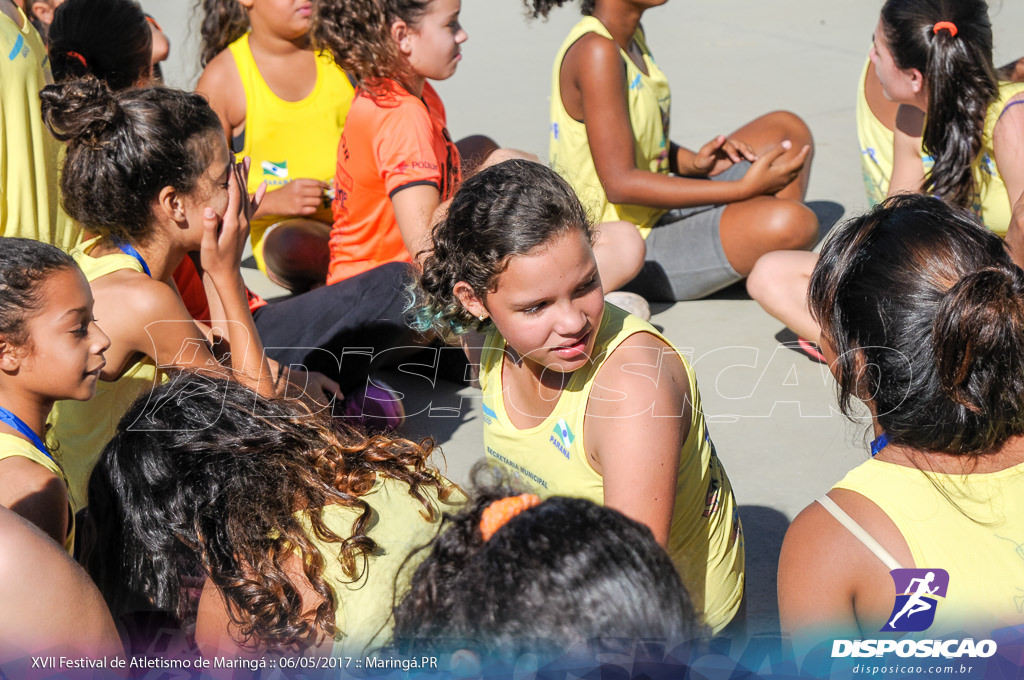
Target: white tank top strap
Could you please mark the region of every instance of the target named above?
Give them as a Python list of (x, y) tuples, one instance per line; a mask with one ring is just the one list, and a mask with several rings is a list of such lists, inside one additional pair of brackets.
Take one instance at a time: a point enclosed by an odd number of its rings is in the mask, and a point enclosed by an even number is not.
[(878, 558), (890, 571), (904, 567), (858, 523), (836, 504), (828, 495), (818, 498), (817, 502)]

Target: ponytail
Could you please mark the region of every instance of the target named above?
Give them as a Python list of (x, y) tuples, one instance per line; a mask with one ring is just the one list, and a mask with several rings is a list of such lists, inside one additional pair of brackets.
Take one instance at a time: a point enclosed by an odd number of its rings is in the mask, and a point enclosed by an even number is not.
[(934, 165), (925, 179), (924, 190), (960, 207), (972, 209), (978, 192), (972, 167), (981, 152), (987, 110), (998, 95), (998, 85), (992, 58), (993, 39), (987, 4), (982, 0), (888, 0), (880, 12), (886, 39), (897, 66), (902, 69), (917, 69), (923, 74), (928, 93), (927, 113), (923, 138), (923, 147), (934, 159)]
[(250, 29), (250, 23), (246, 9), (236, 0), (199, 0), (196, 9), (202, 13), (201, 32), (201, 51), (200, 64), (203, 68), (215, 57), (232, 43), (243, 36)]

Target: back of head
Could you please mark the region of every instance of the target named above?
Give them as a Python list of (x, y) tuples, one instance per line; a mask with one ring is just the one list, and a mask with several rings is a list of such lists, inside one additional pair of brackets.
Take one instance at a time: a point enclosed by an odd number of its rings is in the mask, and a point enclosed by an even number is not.
[(923, 140), (925, 149), (936, 159), (933, 168), (926, 179), (925, 190), (961, 207), (970, 208), (976, 192), (971, 167), (981, 151), (983, 130), (988, 107), (996, 99), (998, 86), (992, 59), (993, 38), (986, 0), (888, 0), (880, 11), (885, 36), (897, 66), (902, 69), (917, 69), (923, 74), (928, 96), (927, 117)]
[(133, 0), (66, 0), (57, 9), (48, 33), (50, 62), (54, 78), (58, 83), (87, 76), (98, 78), (114, 91), (126, 89), (148, 81), (151, 74), (152, 33), (141, 7)]
[(656, 542), (647, 527), (611, 509), (581, 499), (553, 497), (514, 516), (485, 540), (480, 528), (482, 515), (494, 502), (517, 493), (505, 484), (478, 487), (473, 505), (458, 515), (446, 518), (446, 526), (432, 544), (430, 554), (414, 573), (409, 593), (395, 610), (395, 641), (401, 651), (464, 647), (500, 658), (513, 659), (524, 653), (558, 654), (580, 645), (600, 646), (600, 638), (652, 639), (679, 642), (693, 638), (702, 631), (687, 593), (667, 553)]
[[(524, 0), (524, 4), (532, 18), (536, 18), (542, 16), (547, 18), (552, 9), (572, 2), (575, 0)], [(585, 15), (592, 15), (596, 4), (596, 0), (581, 0), (580, 5), (581, 13)]]
[(1024, 433), (1024, 272), (1013, 263), (1001, 239), (979, 225), (971, 214), (925, 195), (903, 195), (888, 199), (872, 211), (839, 227), (824, 245), (810, 283), (808, 302), (812, 314), (822, 329), (822, 338), (838, 356), (836, 367), (841, 406), (846, 413), (852, 395), (873, 402), (877, 420), (893, 442), (916, 450), (976, 455), (998, 450), (1009, 438)]
[(408, 65), (391, 34), (391, 27), (398, 20), (414, 27), (428, 10), (431, 0), (319, 0), (315, 5), (312, 34), (314, 44), (330, 53), (336, 62), (362, 87), (372, 92), (378, 92), (386, 79), (400, 79), (407, 73)]
[(472, 328), (480, 330), (491, 322), (480, 322), (461, 306), (452, 291), (458, 281), (467, 282), (482, 301), (493, 288), (496, 280), (506, 268), (511, 257), (528, 253), (557, 237), (576, 228), (589, 233), (589, 218), (571, 186), (551, 169), (538, 163), (518, 159), (503, 162), (484, 169), (463, 183), (453, 199), (445, 218), (433, 228), (432, 249), (425, 258), (414, 305), (418, 306), (416, 324), (421, 330), (432, 327), (443, 333), (461, 333)]
[(18, 346), (24, 345), (28, 339), (26, 321), (42, 304), (41, 296), (41, 285), (53, 272), (77, 267), (73, 259), (57, 247), (30, 239), (3, 236), (0, 240), (0, 338), (7, 343)]
[(61, 176), (62, 203), (68, 214), (92, 232), (137, 240), (145, 240), (152, 218), (152, 203), (164, 187), (172, 186), (182, 195), (193, 191), (212, 160), (210, 139), (223, 133), (218, 118), (204, 98), (198, 94), (159, 87), (113, 91), (95, 77), (45, 87), (40, 94), (44, 120), (56, 138), (67, 143), (67, 152)]

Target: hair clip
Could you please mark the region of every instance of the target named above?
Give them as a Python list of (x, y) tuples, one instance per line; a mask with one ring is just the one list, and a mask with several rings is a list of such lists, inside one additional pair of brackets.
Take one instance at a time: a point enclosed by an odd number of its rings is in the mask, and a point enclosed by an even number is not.
[(536, 494), (522, 494), (518, 496), (508, 497), (493, 502), (483, 511), (479, 525), (482, 536), (486, 543), (497, 531), (513, 518), (525, 510), (540, 504), (541, 500)]
[(954, 23), (949, 21), (940, 21), (935, 23), (933, 27), (933, 34), (937, 34), (940, 30), (947, 29), (950, 33), (951, 37), (955, 37), (958, 33), (958, 29)]
[(85, 58), (80, 53), (73, 51), (66, 52), (67, 57), (75, 59), (81, 63), (84, 68), (88, 69), (88, 65)]

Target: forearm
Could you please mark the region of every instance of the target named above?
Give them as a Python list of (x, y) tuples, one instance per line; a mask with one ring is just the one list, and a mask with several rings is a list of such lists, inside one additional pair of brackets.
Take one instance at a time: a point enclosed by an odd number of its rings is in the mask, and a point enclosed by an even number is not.
[(711, 181), (704, 179), (685, 177), (677, 177), (635, 169), (620, 174), (614, 181), (603, 183), (610, 203), (645, 205), (663, 209), (682, 208), (705, 205), (733, 203), (751, 198), (753, 194), (739, 181)]

